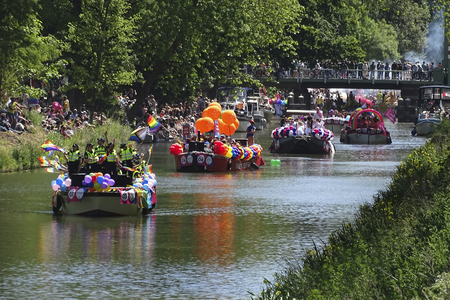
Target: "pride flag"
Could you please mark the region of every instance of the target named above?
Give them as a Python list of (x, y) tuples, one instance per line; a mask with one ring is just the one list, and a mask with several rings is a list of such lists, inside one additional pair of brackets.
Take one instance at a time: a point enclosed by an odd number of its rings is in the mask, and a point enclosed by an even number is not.
[(153, 148), (153, 144), (149, 149), (148, 153), (149, 159), (151, 156)]
[(60, 148), (61, 147), (56, 146), (49, 141), (51, 140), (47, 140), (46, 142), (41, 145), (42, 150), (45, 151), (57, 151), (64, 152), (64, 149)]
[(143, 169), (145, 174), (152, 174), (152, 165), (145, 165)]
[(124, 166), (122, 168), (127, 171), (134, 172), (136, 172), (136, 169), (131, 168)]
[(98, 163), (99, 164), (101, 164), (106, 160), (107, 156), (106, 154), (104, 155), (103, 155), (99, 158)]
[(129, 140), (137, 142), (143, 142), (145, 139), (148, 132), (148, 128), (140, 127), (139, 128), (133, 131), (130, 135)]
[(153, 133), (157, 131), (161, 126), (162, 125), (158, 122), (157, 122), (155, 118), (150, 114), (147, 123), (148, 121), (149, 129), (150, 127), (150, 132)]

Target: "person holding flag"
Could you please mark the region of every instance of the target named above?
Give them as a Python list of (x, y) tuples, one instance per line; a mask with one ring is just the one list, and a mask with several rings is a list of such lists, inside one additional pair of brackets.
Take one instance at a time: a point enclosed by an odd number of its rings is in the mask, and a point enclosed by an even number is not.
[(106, 161), (107, 161), (106, 165), (107, 173), (108, 173), (112, 176), (116, 176), (118, 174), (117, 171), (117, 167), (118, 165), (120, 169), (122, 166), (118, 160), (116, 152), (114, 149), (115, 142), (114, 138), (113, 142), (108, 144), (108, 147), (106, 151)]

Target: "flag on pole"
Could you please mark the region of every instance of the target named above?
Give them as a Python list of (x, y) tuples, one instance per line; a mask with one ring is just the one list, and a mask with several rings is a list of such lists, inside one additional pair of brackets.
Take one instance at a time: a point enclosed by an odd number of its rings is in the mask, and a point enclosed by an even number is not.
[(149, 114), (148, 123), (150, 130), (151, 133), (153, 133), (157, 131), (161, 126), (162, 125), (158, 122), (156, 120), (151, 114)]
[(127, 171), (134, 172), (136, 172), (136, 169), (124, 166), (122, 168)]
[(146, 127), (139, 127), (139, 128), (133, 131), (130, 135), (129, 140), (137, 142), (143, 142), (148, 132), (148, 128)]
[(61, 148), (57, 146), (56, 146), (49, 141), (51, 140), (47, 140), (46, 142), (41, 145), (42, 150), (45, 151), (58, 151), (63, 152), (65, 151)]
[(144, 166), (144, 170), (143, 168), (145, 174), (152, 174), (152, 165), (148, 165)]
[(149, 148), (148, 153), (149, 159), (152, 153), (153, 145)]
[(394, 124), (395, 124), (396, 120), (395, 112), (391, 107), (385, 114), (386, 117)]
[(103, 155), (99, 158), (98, 163), (99, 164), (101, 164), (106, 160), (107, 156), (106, 154), (104, 155)]

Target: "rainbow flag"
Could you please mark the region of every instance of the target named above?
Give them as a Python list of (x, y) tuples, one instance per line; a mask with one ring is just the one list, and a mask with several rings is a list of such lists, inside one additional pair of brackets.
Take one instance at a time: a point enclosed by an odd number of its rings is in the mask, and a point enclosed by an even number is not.
[(38, 158), (38, 159), (40, 163), (40, 164), (42, 167), (49, 166), (50, 166), (50, 164), (47, 160), (45, 156), (41, 157)]
[(98, 163), (99, 164), (101, 164), (106, 160), (107, 156), (106, 154), (104, 155), (103, 155), (99, 158)]
[(148, 128), (140, 127), (139, 128), (133, 131), (130, 135), (129, 140), (137, 142), (143, 142), (147, 134), (149, 129)]
[(152, 174), (152, 165), (147, 165), (146, 167), (145, 165), (143, 169), (145, 174)]
[(46, 142), (41, 145), (42, 150), (45, 151), (57, 151), (64, 152), (64, 149), (60, 148), (61, 147), (56, 146), (49, 141), (51, 140), (47, 140)]
[(124, 166), (122, 168), (127, 171), (134, 172), (138, 171), (135, 169)]
[(150, 130), (151, 133), (153, 133), (157, 131), (161, 126), (162, 125), (158, 122), (157, 122), (155, 118), (150, 114), (148, 119), (148, 123)]
[(150, 159), (152, 153), (153, 145), (149, 148), (148, 155)]
[(55, 171), (55, 169), (53, 168), (46, 168), (46, 172), (49, 173), (54, 173)]

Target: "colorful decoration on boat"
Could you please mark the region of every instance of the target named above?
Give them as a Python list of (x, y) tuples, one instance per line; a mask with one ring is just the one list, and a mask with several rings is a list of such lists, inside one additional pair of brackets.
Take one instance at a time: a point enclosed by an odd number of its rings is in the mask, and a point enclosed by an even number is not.
[(172, 144), (170, 148), (170, 153), (175, 156), (176, 156), (182, 153), (183, 151), (183, 149), (181, 145), (176, 143), (177, 144)]
[(312, 130), (312, 135), (316, 138), (325, 141), (329, 141), (333, 139), (334, 137), (334, 135), (332, 131), (322, 128), (316, 128)]
[[(285, 127), (281, 127), (275, 128), (272, 132), (272, 138), (277, 139), (278, 139), (297, 136), (302, 136), (304, 132), (297, 132), (296, 128), (292, 126), (287, 126)], [(327, 141), (331, 141), (334, 137), (334, 135), (332, 131), (324, 128), (316, 128), (311, 131), (313, 138), (314, 137), (320, 140)]]
[(67, 175), (61, 174), (60, 174), (57, 179), (52, 181), (51, 184), (52, 189), (56, 192), (56, 191), (60, 190), (62, 191), (66, 191), (68, 187), (70, 187), (72, 183), (72, 181)]
[(214, 150), (215, 154), (224, 156), (230, 158), (234, 159), (238, 159), (246, 161), (250, 160), (252, 158), (256, 158), (262, 155), (261, 154), (263, 149), (261, 145), (257, 144), (252, 145), (248, 147), (227, 146), (223, 143), (219, 141), (214, 141)]
[(349, 124), (353, 130), (357, 128), (357, 122), (358, 118), (361, 114), (365, 113), (369, 115), (374, 115), (379, 119), (377, 120), (383, 121), (383, 117), (382, 116), (378, 111), (371, 109), (363, 109), (359, 108), (356, 110), (350, 115)]

